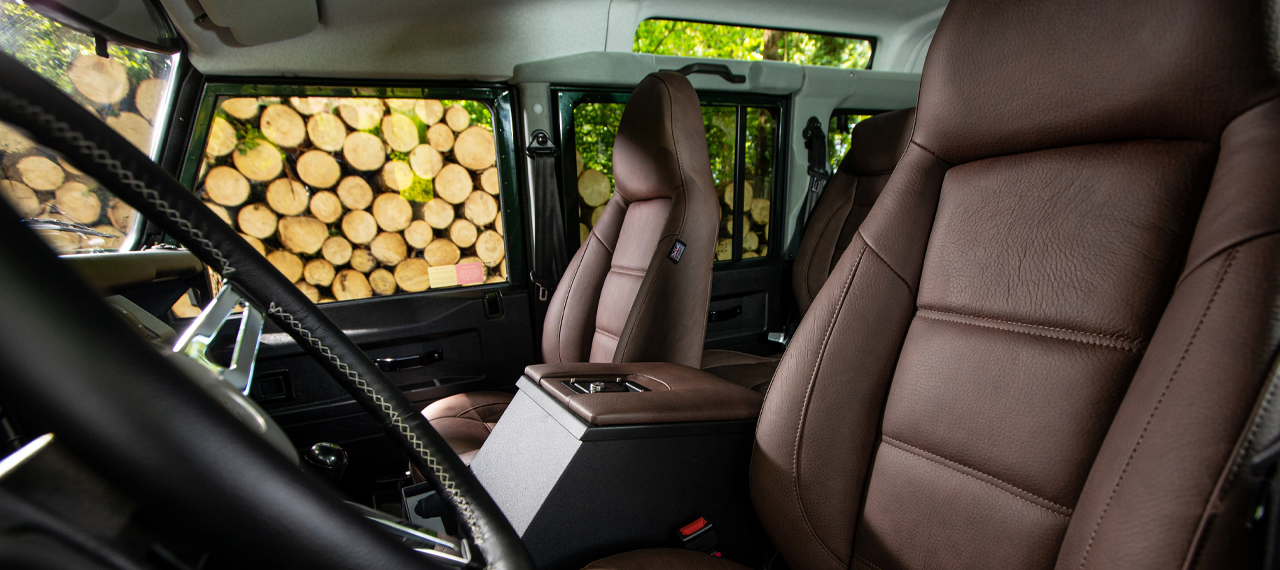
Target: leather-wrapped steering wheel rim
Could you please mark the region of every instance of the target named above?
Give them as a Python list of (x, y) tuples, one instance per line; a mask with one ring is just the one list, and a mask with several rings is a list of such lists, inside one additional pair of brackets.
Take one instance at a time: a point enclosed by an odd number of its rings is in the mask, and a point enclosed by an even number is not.
[[(225, 281), (299, 343), (382, 427), (458, 514), (459, 525), (489, 568), (519, 570), (534, 568), (518, 535), (480, 483), (433, 428), (367, 356), (333, 322), (234, 231), (183, 186), (138, 149), (60, 91), (9, 56), (0, 54), (0, 120), (25, 130), (33, 140), (67, 157), (74, 165), (190, 249), (202, 261), (221, 274)], [(117, 414), (94, 414), (82, 409), (79, 417), (58, 409), (65, 401), (48, 399), (71, 388), (27, 390), (16, 381), (2, 393), (46, 411), (60, 431), (59, 436), (73, 451), (94, 454), (128, 445), (117, 426), (99, 424), (107, 419), (126, 421)], [(334, 498), (318, 489), (291, 498), (307, 505), (276, 505), (324, 517), (324, 523), (341, 526), (370, 542), (361, 547), (379, 552), (378, 567), (422, 567), (426, 560), (394, 541), (358, 531), (357, 526), (373, 527), (351, 511), (317, 504)], [(271, 478), (268, 482), (218, 481), (231, 493), (261, 494), (236, 485), (287, 486), (289, 476), (302, 481), (301, 473), (277, 456), (283, 465), (262, 466), (258, 476)], [(358, 562), (303, 539), (316, 557), (265, 551), (263, 562), (297, 564), (300, 559), (314, 559), (312, 566), (333, 567), (338, 561)], [(15, 214), (5, 204), (6, 230), (36, 253), (11, 259), (15, 267), (53, 254), (30, 232), (17, 225)], [(253, 463), (271, 462), (253, 443), (229, 439), (218, 452), (243, 456), (222, 458)], [(154, 361), (131, 349), (137, 358), (148, 363), (152, 375), (181, 374), (139, 339), (134, 340), (160, 360)], [(286, 529), (285, 537), (332, 535), (319, 522), (306, 529)], [(107, 477), (130, 487), (129, 477), (155, 478), (120, 467)], [(200, 517), (200, 509), (217, 508), (208, 501), (193, 500), (176, 510)], [(95, 378), (66, 380), (92, 392)], [(79, 309), (95, 315), (92, 304), (78, 299)], [(53, 262), (38, 270), (70, 272)], [(187, 494), (175, 490), (169, 500), (186, 501)], [(244, 540), (231, 529), (224, 542)], [(142, 411), (143, 416), (159, 415), (156, 410)], [(195, 463), (212, 463), (204, 456)], [(363, 563), (375, 562), (362, 555)], [(72, 277), (72, 285), (84, 286)]]

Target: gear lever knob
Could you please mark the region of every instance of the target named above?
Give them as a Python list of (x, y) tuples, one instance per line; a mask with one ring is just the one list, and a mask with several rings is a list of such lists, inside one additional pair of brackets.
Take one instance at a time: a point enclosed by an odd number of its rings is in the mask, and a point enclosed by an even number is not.
[(306, 461), (314, 467), (317, 472), (336, 484), (340, 480), (348, 464), (348, 455), (342, 447), (333, 443), (321, 442), (313, 445), (304, 455)]

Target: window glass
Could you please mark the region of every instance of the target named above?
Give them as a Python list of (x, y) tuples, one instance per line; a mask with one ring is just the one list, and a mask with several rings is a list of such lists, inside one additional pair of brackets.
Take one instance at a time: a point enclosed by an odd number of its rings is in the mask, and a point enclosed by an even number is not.
[(400, 97), (242, 96), (221, 95), (214, 98), (193, 187), (206, 204), (315, 302), (328, 302), (507, 281), (506, 257), (494, 125), (491, 110), (483, 101)]
[[(768, 229), (774, 180), (773, 176), (775, 147), (777, 143), (777, 109), (720, 102), (704, 102), (702, 110), (712, 177), (722, 205), (716, 261), (760, 257), (768, 254)], [(625, 95), (611, 93), (609, 102), (581, 101), (572, 105), (572, 135), (577, 155), (576, 216), (580, 243), (584, 242), (599, 218), (613, 190), (612, 161), (613, 144), (625, 104)], [(739, 194), (742, 198), (739, 216), (742, 238), (735, 248), (734, 214)], [(735, 184), (739, 152), (743, 157), (743, 184)]]
[(831, 163), (831, 172), (835, 172), (849, 148), (852, 130), (856, 124), (872, 116), (864, 111), (852, 111), (836, 109), (830, 118), (827, 141), (828, 141), (828, 156)]
[(869, 69), (874, 47), (872, 39), (836, 35), (662, 19), (648, 19), (639, 24), (634, 38), (633, 52), (675, 56), (730, 59), (756, 61), (763, 60), (785, 61), (799, 64), (837, 67), (851, 69)]
[[(179, 57), (109, 44), (109, 58), (97, 57), (93, 37), (55, 23), (17, 0), (0, 0), (0, 48), (48, 80), (153, 158), (157, 157), (171, 98), (173, 70)], [(21, 132), (0, 123), (0, 191), (26, 219), (41, 220), (30, 224), (59, 253), (83, 253), (129, 249), (136, 243), (142, 224), (135, 211), (55, 154), (32, 143)]]

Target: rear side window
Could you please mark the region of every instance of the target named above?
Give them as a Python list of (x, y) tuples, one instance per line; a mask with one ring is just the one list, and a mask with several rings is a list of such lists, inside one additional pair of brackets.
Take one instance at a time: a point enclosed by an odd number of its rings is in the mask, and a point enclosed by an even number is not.
[[(781, 104), (773, 101), (729, 96), (704, 95), (702, 111), (711, 169), (721, 208), (716, 261), (727, 261), (769, 256), (770, 222), (774, 207), (775, 175)], [(563, 141), (572, 140), (576, 153), (571, 179), (576, 179), (576, 184), (567, 184), (567, 190), (573, 194), (565, 203), (577, 205), (566, 214), (570, 217), (568, 230), (577, 227), (577, 243), (582, 243), (595, 225), (614, 189), (612, 153), (614, 141), (629, 93), (579, 92), (563, 91), (559, 93)]]
[[(94, 38), (41, 16), (25, 4), (12, 0), (0, 0), (0, 49), (48, 80), (154, 159), (158, 154), (173, 93), (173, 72), (179, 56), (110, 44), (107, 59), (96, 55)], [(138, 241), (142, 222), (134, 210), (55, 154), (32, 143), (23, 133), (0, 123), (0, 193), (59, 254), (130, 250)]]
[(508, 281), (508, 266), (501, 187), (511, 176), (509, 151), (499, 157), (493, 94), (485, 90), (450, 90), (212, 85), (200, 110), (204, 135), (190, 153), (184, 173), (201, 200), (315, 302), (340, 301)]
[(829, 124), (828, 137), (828, 156), (831, 162), (831, 172), (835, 172), (843, 158), (848, 151), (851, 138), (852, 129), (860, 122), (872, 116), (875, 112), (856, 110), (837, 109), (832, 113)]
[(816, 33), (664, 19), (648, 19), (639, 24), (634, 38), (633, 52), (688, 57), (732, 59), (754, 61), (765, 60), (784, 61), (798, 64), (869, 70), (874, 52), (874, 38)]

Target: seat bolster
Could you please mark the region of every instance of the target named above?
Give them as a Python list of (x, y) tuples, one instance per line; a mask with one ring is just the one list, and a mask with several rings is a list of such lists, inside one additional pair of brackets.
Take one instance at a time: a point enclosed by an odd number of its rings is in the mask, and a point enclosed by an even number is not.
[(702, 369), (721, 378), (756, 391), (765, 392), (777, 368), (781, 355), (765, 357), (732, 351), (711, 349), (703, 352)]
[(491, 391), (477, 391), (450, 396), (436, 401), (426, 407), (423, 411), (424, 416), (431, 422), (443, 418), (459, 418), (488, 424), (496, 423), (513, 398), (510, 393)]
[(702, 352), (701, 368), (705, 370), (716, 367), (749, 364), (775, 363), (781, 359), (781, 354), (770, 356), (760, 356), (729, 350), (709, 349)]
[(491, 432), (491, 424), (470, 419), (454, 417), (443, 417), (430, 420), (431, 426), (444, 438), (454, 452), (458, 454), (464, 464), (469, 464), (481, 448)]
[(695, 551), (682, 549), (648, 549), (628, 552), (608, 557), (594, 562), (585, 567), (584, 570), (746, 570), (747, 567), (723, 558)]

